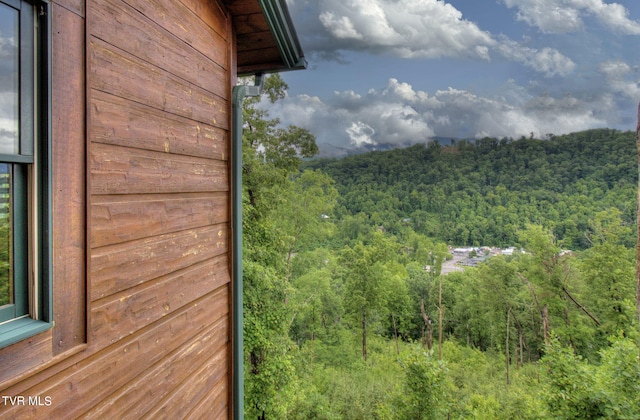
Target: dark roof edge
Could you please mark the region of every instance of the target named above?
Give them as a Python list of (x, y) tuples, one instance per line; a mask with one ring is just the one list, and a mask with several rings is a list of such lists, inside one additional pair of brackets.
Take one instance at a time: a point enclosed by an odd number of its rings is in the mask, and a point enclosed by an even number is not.
[(307, 63), (303, 52), (285, 0), (258, 0), (260, 6), (262, 10), (280, 51), (283, 61), (287, 67), (284, 70), (295, 70), (306, 69)]

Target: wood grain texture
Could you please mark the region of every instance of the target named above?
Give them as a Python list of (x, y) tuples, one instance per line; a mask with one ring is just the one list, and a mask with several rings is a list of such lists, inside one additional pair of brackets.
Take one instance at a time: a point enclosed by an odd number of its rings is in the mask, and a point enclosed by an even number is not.
[[(239, 50), (237, 54), (238, 58), (238, 61), (247, 61), (247, 57), (251, 56), (252, 57), (260, 57), (259, 61), (268, 64), (267, 60), (274, 56), (274, 55), (278, 50), (277, 46), (272, 46), (267, 48), (261, 49), (252, 49), (246, 48), (248, 49)], [(274, 61), (274, 65), (278, 62)]]
[[(167, 31), (207, 57), (221, 57), (215, 61), (228, 70), (226, 59), (226, 49), (215, 50), (219, 47), (218, 42), (219, 38), (227, 39), (228, 35), (225, 26), (215, 27), (216, 23), (207, 24), (200, 15), (189, 9), (183, 2), (172, 0), (155, 0), (151, 2), (147, 0), (126, 0), (126, 3)], [(215, 13), (213, 7), (217, 8), (217, 4), (208, 2), (210, 13)]]
[[(92, 252), (92, 300), (94, 301), (183, 269), (224, 254), (228, 252), (228, 226), (224, 224), (153, 237), (127, 243), (97, 249)], [(227, 271), (224, 267), (215, 265), (219, 271)]]
[(222, 419), (229, 418), (228, 409), (230, 400), (228, 395), (230, 391), (229, 384), (226, 378), (222, 378), (219, 382), (215, 384), (196, 406), (188, 413), (187, 418), (194, 419), (208, 420), (213, 418), (216, 419)]
[(225, 3), (229, 10), (233, 15), (259, 14), (263, 13), (258, 2), (254, 0), (225, 0)]
[[(228, 374), (227, 369), (227, 349), (225, 347), (212, 354), (203, 366), (188, 380), (183, 381), (168, 397), (164, 399), (153, 409), (140, 418), (152, 420), (160, 418), (171, 418), (175, 419), (186, 418), (189, 412), (200, 401), (207, 396), (209, 390), (213, 388), (224, 390), (224, 386), (219, 382)], [(211, 414), (215, 414), (212, 410)]]
[[(201, 376), (219, 378), (225, 376), (227, 368), (224, 353), (228, 344), (228, 320), (223, 318), (185, 345), (173, 352), (142, 374), (118, 390), (107, 399), (86, 413), (83, 418), (121, 419), (128, 418), (139, 418), (163, 401), (171, 400), (170, 395), (185, 382), (190, 382), (193, 377)], [(220, 387), (224, 387), (224, 380)]]
[(58, 5), (74, 13), (80, 17), (84, 19), (85, 15), (85, 0), (51, 0), (51, 4)]
[[(110, 44), (138, 58), (223, 98), (226, 90), (225, 78), (226, 74), (226, 40), (216, 33), (208, 41), (207, 50), (203, 53), (193, 48), (182, 40), (166, 30), (134, 8), (119, 0), (103, 0), (93, 4), (90, 10), (90, 17), (93, 24), (93, 36), (106, 41)], [(203, 21), (192, 22), (194, 32), (209, 30)], [(115, 19), (117, 25), (112, 24)], [(130, 42), (133, 38), (137, 42)], [(218, 63), (223, 63), (224, 68)]]
[(131, 194), (207, 192), (228, 191), (229, 187), (229, 176), (227, 164), (221, 161), (155, 152), (101, 144), (94, 144), (91, 148), (91, 189), (93, 194)]
[[(226, 321), (228, 314), (226, 302), (220, 297), (226, 295), (225, 290), (220, 290), (170, 314), (136, 334), (118, 342), (103, 351), (95, 352), (89, 357), (26, 391), (24, 395), (46, 395), (51, 397), (53, 404), (49, 406), (32, 407), (18, 406), (11, 407), (3, 413), (3, 418), (45, 418), (56, 419), (77, 418), (101, 402), (109, 399), (109, 396), (146, 371), (148, 367), (160, 362), (182, 347), (207, 328), (206, 326)], [(159, 384), (146, 384), (151, 390)], [(137, 390), (142, 393), (147, 390)]]
[(255, 14), (236, 16), (234, 17), (233, 22), (236, 30), (237, 36), (247, 35), (253, 32), (262, 32), (271, 30), (270, 29), (264, 17), (259, 13)]
[(84, 19), (53, 3), (52, 32), (52, 74), (53, 82), (52, 101), (55, 105), (52, 109), (52, 177), (53, 245), (54, 317), (55, 321), (53, 353), (60, 354), (86, 341), (86, 222), (85, 147), (85, 75), (83, 66), (78, 66), (78, 62), (84, 62)]
[[(42, 333), (11, 346), (0, 349), (0, 390), (4, 390), (13, 384), (15, 380), (35, 370), (41, 365), (46, 363), (50, 360), (52, 349), (52, 330)], [(0, 410), (1, 415), (3, 410)]]
[[(247, 34), (238, 36), (238, 41), (244, 46), (238, 48), (238, 51), (243, 53), (249, 51), (255, 56), (263, 53), (258, 53), (257, 50), (261, 51), (268, 47), (272, 52), (274, 48), (277, 49), (277, 45), (270, 31), (268, 29), (263, 31), (253, 31)], [(259, 49), (255, 47), (259, 45)]]
[(190, 304), (204, 295), (212, 291), (217, 290), (218, 299), (215, 304), (225, 314), (228, 310), (228, 277), (221, 273), (214, 272), (217, 264), (206, 262), (167, 276), (153, 283), (139, 287), (131, 291), (117, 295), (114, 300), (103, 301), (95, 306), (92, 310), (92, 341), (92, 346), (99, 348), (118, 341), (141, 330), (178, 309)]
[[(228, 22), (231, 18), (226, 8), (221, 2), (221, 0), (181, 0), (182, 4), (224, 39), (228, 42), (231, 37), (227, 27)], [(229, 69), (228, 65), (223, 67)], [(228, 49), (226, 52), (228, 57)]]
[(98, 91), (95, 91), (92, 97), (91, 115), (92, 127), (92, 141), (94, 142), (162, 152), (169, 154), (176, 154), (220, 160), (228, 160), (228, 154), (226, 149), (229, 137), (229, 131), (165, 112)]
[(173, 194), (126, 196), (119, 195), (113, 196), (96, 196), (92, 202), (91, 221), (91, 247), (96, 248), (141, 239), (147, 237), (193, 229), (228, 222), (228, 199), (225, 193), (205, 193), (201, 194)]
[(90, 38), (90, 86), (95, 89), (158, 109), (200, 122), (226, 129), (228, 129), (228, 120), (229, 104), (228, 100), (215, 95), (132, 55), (96, 38)]

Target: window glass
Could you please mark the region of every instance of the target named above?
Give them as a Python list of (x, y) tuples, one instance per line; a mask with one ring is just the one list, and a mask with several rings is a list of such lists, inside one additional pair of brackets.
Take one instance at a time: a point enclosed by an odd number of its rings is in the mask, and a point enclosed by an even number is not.
[[(19, 11), (5, 4), (0, 3), (0, 154), (14, 154), (18, 151), (19, 139), (19, 115), (20, 111), (19, 94), (19, 42), (20, 38), (19, 27)], [(12, 260), (13, 242), (11, 212), (11, 171), (12, 165), (5, 163), (0, 163), (0, 309), (5, 308), (0, 311), (0, 322), (15, 316), (15, 310), (5, 306), (14, 304), (13, 260)]]
[(0, 3), (0, 154), (13, 154), (17, 152), (19, 143), (19, 42), (20, 37), (19, 30), (19, 14), (17, 10), (7, 5)]
[(13, 297), (12, 251), (11, 212), (10, 213), (11, 195), (11, 166), (0, 162), (0, 307), (14, 302)]
[(36, 26), (33, 6), (30, 2), (14, 0), (0, 0), (0, 327), (13, 320), (29, 317), (33, 320), (38, 320), (39, 300), (37, 279), (37, 267), (30, 266), (37, 258), (33, 235), (36, 231), (38, 212), (30, 206), (31, 197), (38, 193), (38, 180), (30, 174), (37, 173), (34, 155), (34, 139), (37, 113), (35, 107), (37, 71), (36, 60), (38, 50), (34, 35)]

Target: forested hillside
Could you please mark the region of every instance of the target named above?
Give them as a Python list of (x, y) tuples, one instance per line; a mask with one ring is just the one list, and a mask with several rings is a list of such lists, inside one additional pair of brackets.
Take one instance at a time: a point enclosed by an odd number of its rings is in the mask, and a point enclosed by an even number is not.
[[(302, 161), (318, 152), (313, 134), (298, 127), (281, 128), (254, 99), (246, 100), (244, 110), (243, 168), (245, 411), (248, 419), (640, 419), (640, 375), (638, 319), (635, 304), (635, 152), (631, 134), (608, 130), (596, 130), (544, 140), (524, 139), (516, 141), (484, 139), (476, 144), (425, 145), (334, 160)], [(513, 245), (524, 250), (510, 255), (494, 255), (478, 265), (445, 275), (441, 268), (452, 256), (451, 244)], [(286, 86), (277, 75), (266, 79), (264, 97), (274, 101), (283, 96)]]
[[(637, 163), (634, 133), (604, 129), (598, 129), (560, 136), (551, 135), (545, 140), (522, 138), (518, 140), (486, 138), (473, 143), (464, 140), (444, 145), (438, 143), (418, 144), (405, 149), (356, 155), (340, 159), (319, 159), (305, 162), (303, 168), (320, 169), (334, 179), (340, 196), (336, 210), (338, 217), (365, 213), (373, 224), (383, 226), (390, 232), (400, 232), (403, 221), (417, 232), (450, 244), (508, 246), (517, 243), (517, 232), (528, 223), (540, 224), (552, 229), (564, 248), (585, 249), (590, 246), (586, 233), (589, 222), (597, 212), (614, 207), (621, 211), (624, 223), (634, 224), (637, 177)], [(636, 241), (632, 234), (623, 239), (630, 247)]]

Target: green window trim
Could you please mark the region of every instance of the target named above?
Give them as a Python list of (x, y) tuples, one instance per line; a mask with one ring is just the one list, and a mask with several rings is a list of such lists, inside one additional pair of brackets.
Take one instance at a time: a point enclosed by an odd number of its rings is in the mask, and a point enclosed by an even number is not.
[(19, 91), (19, 149), (16, 154), (0, 154), (0, 162), (11, 166), (11, 199), (18, 198), (13, 201), (12, 219), (13, 241), (14, 304), (0, 307), (0, 349), (52, 328), (53, 324), (53, 295), (51, 246), (52, 242), (51, 225), (51, 129), (51, 17), (49, 0), (0, 0), (1, 3), (20, 10)]

